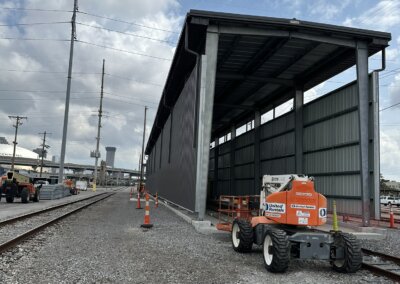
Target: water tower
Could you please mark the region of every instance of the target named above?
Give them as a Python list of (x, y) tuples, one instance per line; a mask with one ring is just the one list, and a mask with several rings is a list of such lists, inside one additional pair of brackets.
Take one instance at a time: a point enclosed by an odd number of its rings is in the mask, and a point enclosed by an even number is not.
[(115, 157), (116, 147), (107, 146), (106, 148), (105, 146), (106, 152), (106, 165), (110, 167), (114, 168), (114, 163)]

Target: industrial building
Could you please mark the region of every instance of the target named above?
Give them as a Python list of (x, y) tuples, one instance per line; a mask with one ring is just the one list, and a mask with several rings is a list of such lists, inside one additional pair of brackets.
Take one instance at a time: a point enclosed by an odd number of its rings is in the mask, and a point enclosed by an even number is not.
[[(238, 195), (259, 194), (263, 174), (306, 174), (315, 177), (316, 190), (328, 198), (329, 208), (336, 199), (339, 213), (362, 216), (364, 226), (368, 226), (370, 218), (379, 216), (379, 105), (378, 70), (369, 74), (367, 58), (381, 51), (383, 69), (385, 65), (385, 50), (392, 36), (388, 33), (295, 20), (191, 10), (186, 17), (146, 148), (147, 162), (147, 186), (151, 192), (157, 192), (164, 198), (191, 211), (198, 212), (200, 221), (204, 217), (207, 200), (215, 200), (221, 195)], [(356, 66), (357, 80), (335, 90), (309, 103), (304, 104), (304, 92), (353, 66)], [(280, 116), (280, 107), (288, 104), (291, 110)]]

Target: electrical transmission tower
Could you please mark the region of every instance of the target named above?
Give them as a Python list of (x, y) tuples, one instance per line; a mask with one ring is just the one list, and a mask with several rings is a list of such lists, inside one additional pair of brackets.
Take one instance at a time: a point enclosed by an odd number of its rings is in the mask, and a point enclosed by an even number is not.
[(46, 135), (50, 135), (53, 133), (48, 133), (45, 131), (44, 133), (40, 133), (38, 134), (43, 135), (43, 140), (42, 138), (43, 143), (39, 146), (42, 146), (41, 155), (41, 164), (40, 173), (40, 177), (42, 177), (42, 174), (44, 162), (44, 156), (46, 155), (47, 151), (46, 149), (48, 149), (51, 147), (48, 145), (46, 145)]
[(11, 164), (11, 171), (15, 170), (14, 169), (15, 161), (16, 148), (17, 142), (18, 128), (21, 124), (22, 126), (22, 120), (27, 119), (27, 117), (17, 116), (9, 116), (10, 119), (15, 119), (16, 121), (16, 123), (12, 126), (15, 127), (15, 137), (13, 143), (14, 144), (13, 151), (12, 159)]

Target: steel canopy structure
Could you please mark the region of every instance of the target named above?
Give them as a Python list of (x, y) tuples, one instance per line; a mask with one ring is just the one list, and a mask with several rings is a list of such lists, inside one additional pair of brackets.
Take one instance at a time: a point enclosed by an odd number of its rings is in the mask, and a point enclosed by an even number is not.
[[(148, 186), (170, 201), (198, 213), (201, 220), (204, 215), (207, 197), (214, 198), (221, 194), (243, 194), (256, 193), (260, 190), (262, 174), (311, 173), (323, 176), (321, 180), (328, 177), (353, 175), (359, 182), (351, 198), (360, 197), (359, 215), (365, 211), (364, 226), (369, 224), (370, 207), (374, 215), (378, 213), (376, 203), (371, 207), (369, 202), (376, 200), (376, 178), (379, 174), (379, 140), (378, 117), (374, 108), (378, 106), (377, 75), (368, 75), (368, 57), (382, 50), (382, 62), (384, 66), (384, 51), (392, 36), (387, 33), (315, 23), (292, 19), (282, 19), (191, 10), (186, 17), (146, 149), (149, 156), (147, 170)], [(357, 65), (357, 81), (322, 98), (330, 101), (322, 110), (318, 103), (304, 105), (304, 92), (354, 65)], [(343, 160), (335, 171), (310, 172), (311, 166), (321, 162), (310, 160), (311, 153), (353, 146), (358, 155), (351, 158), (355, 168), (350, 169)], [(357, 118), (348, 130), (344, 129), (346, 122), (338, 125), (337, 133), (358, 133), (348, 141), (337, 141), (333, 144), (317, 141), (318, 132), (311, 131), (312, 126), (319, 123), (338, 123), (332, 120), (344, 114)], [(260, 124), (262, 115), (290, 99), (294, 101), (293, 110), (281, 117), (275, 117), (266, 124)], [(250, 122), (249, 131), (236, 138), (236, 128)], [(278, 155), (267, 154), (278, 143), (286, 149)], [(219, 138), (229, 134), (226, 143), (219, 145)], [(342, 212), (358, 214), (348, 209), (344, 201)], [(321, 187), (325, 191), (329, 181), (325, 180)], [(210, 150), (211, 141), (215, 141), (215, 147)], [(310, 131), (313, 137), (306, 137)], [(277, 166), (282, 161), (285, 166)], [(341, 195), (331, 193), (332, 197)]]

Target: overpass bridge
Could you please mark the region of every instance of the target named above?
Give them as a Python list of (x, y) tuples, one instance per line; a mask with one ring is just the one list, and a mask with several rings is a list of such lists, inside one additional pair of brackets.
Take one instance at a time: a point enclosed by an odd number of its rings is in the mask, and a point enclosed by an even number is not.
[[(25, 166), (40, 167), (41, 165), (41, 160), (39, 159), (24, 158), (20, 157), (15, 157), (15, 165)], [(132, 177), (140, 177), (140, 171), (136, 170), (120, 168), (106, 168), (106, 172), (109, 174), (115, 173), (128, 174)], [(64, 163), (64, 170), (82, 171), (89, 170), (94, 171), (94, 165), (86, 165), (70, 163)], [(59, 168), (59, 163), (51, 161), (45, 160), (43, 162), (43, 167), (48, 168)], [(11, 157), (7, 156), (0, 156), (0, 164), (7, 165), (11, 165)], [(98, 166), (98, 171), (100, 171), (100, 166)]]

